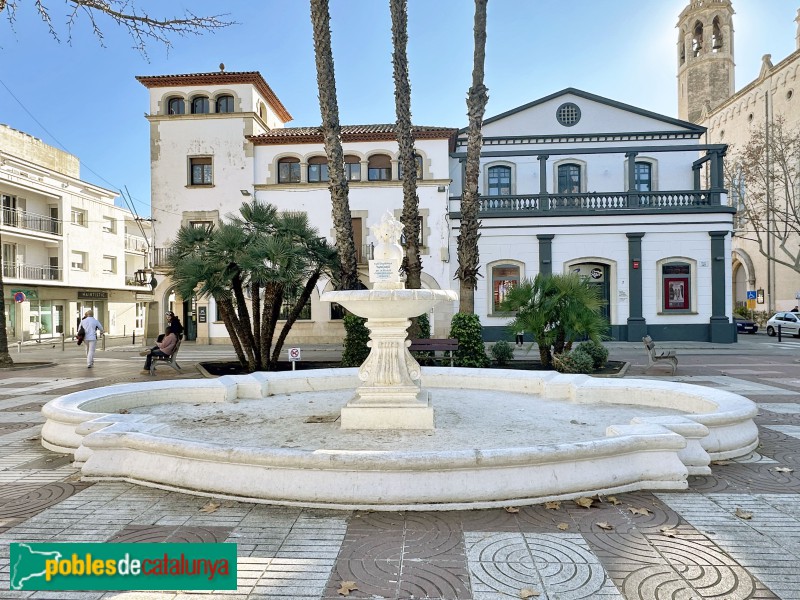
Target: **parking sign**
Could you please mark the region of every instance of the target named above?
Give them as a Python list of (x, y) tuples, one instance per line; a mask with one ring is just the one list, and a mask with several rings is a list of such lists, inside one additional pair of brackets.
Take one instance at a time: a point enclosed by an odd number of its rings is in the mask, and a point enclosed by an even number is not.
[(748, 290), (747, 293), (747, 300), (756, 300), (757, 296), (757, 294), (756, 290)]

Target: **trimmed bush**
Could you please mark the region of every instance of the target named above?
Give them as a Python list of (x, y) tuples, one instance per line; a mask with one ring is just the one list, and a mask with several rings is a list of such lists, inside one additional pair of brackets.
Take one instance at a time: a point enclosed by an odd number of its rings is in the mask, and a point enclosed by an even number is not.
[(607, 348), (602, 344), (591, 339), (580, 344), (577, 349), (587, 353), (593, 360), (593, 364), (594, 370), (602, 369), (606, 364), (609, 352)]
[(507, 341), (501, 340), (494, 344), (491, 349), (491, 354), (498, 366), (506, 366), (513, 358), (513, 349)]
[(483, 368), (489, 366), (490, 360), (486, 353), (485, 347), (482, 337), (482, 329), (478, 315), (473, 314), (456, 313), (452, 319), (449, 337), (458, 339), (459, 348), (454, 354), (454, 366), (460, 367)]
[(554, 355), (553, 362), (555, 370), (561, 373), (578, 374), (588, 374), (593, 372), (593, 358), (579, 347), (572, 351)]
[(345, 330), (345, 336), (343, 345), (342, 364), (343, 367), (356, 367), (361, 365), (369, 355), (370, 349), (367, 345), (369, 338), (369, 331), (365, 325), (366, 319), (348, 313), (343, 319)]

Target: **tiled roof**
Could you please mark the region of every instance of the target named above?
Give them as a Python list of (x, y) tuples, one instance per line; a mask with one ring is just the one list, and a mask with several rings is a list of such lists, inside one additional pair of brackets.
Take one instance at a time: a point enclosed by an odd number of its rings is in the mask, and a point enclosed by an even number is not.
[(220, 85), (233, 84), (253, 84), (284, 122), (292, 121), (292, 117), (258, 71), (236, 72), (219, 71), (219, 72), (168, 75), (144, 76), (136, 76), (137, 80), (147, 88), (168, 87)]
[[(323, 143), (323, 138), (320, 127), (294, 127), (290, 128), (276, 128), (266, 133), (248, 138), (256, 145), (272, 145), (288, 143)], [(367, 125), (347, 125), (341, 126), (342, 142), (376, 141), (395, 139), (395, 124), (369, 124)], [(454, 128), (425, 126), (413, 126), (413, 132), (415, 139), (452, 139), (458, 131)]]

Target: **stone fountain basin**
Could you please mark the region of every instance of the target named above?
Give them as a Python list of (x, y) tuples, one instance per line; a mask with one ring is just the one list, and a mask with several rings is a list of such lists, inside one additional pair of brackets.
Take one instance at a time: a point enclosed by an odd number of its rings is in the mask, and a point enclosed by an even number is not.
[(329, 291), (322, 294), (321, 301), (339, 303), (358, 316), (370, 319), (393, 318), (408, 318), (422, 314), (428, 311), (437, 304), (445, 300), (454, 301), (458, 299), (458, 294), (452, 290), (410, 289), (374, 290)]
[(591, 439), (538, 443), (535, 428), (531, 428), (528, 444), (500, 430), (490, 443), (476, 441), (475, 447), (450, 443), (413, 445), (406, 440), (396, 446), (361, 449), (344, 447), (289, 448), (249, 441), (246, 445), (209, 434), (193, 439), (177, 436), (159, 415), (146, 412), (148, 406), (156, 413), (169, 403), (229, 405), (248, 402), (283, 402), (280, 395), (302, 398), (303, 393), (330, 391), (344, 396), (358, 384), (356, 368), (228, 376), (212, 380), (180, 380), (125, 384), (83, 391), (58, 398), (45, 405), (42, 444), (52, 450), (72, 453), (86, 480), (122, 480), (160, 488), (266, 503), (351, 509), (394, 510), (439, 510), (519, 505), (598, 493), (604, 494), (642, 489), (684, 489), (689, 474), (708, 474), (710, 460), (746, 455), (757, 446), (756, 405), (746, 398), (724, 391), (679, 383), (633, 379), (615, 380), (553, 373), (449, 368), (422, 368), (422, 383), (431, 393), (433, 406), (437, 407), (437, 388), (444, 395), (456, 390), (485, 390), (495, 395), (497, 403), (487, 402), (484, 411), (502, 410), (501, 400), (504, 394), (529, 394), (531, 412), (544, 402), (558, 402), (578, 416), (593, 404), (649, 407), (648, 414), (617, 424), (609, 422), (604, 434)]

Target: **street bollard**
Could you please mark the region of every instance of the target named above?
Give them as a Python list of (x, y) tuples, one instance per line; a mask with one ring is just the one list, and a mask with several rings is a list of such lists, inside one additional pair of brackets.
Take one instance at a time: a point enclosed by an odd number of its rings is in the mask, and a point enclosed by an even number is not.
[(134, 330), (132, 334), (132, 345), (135, 346), (136, 344), (136, 331)]
[(779, 324), (777, 328), (778, 334), (778, 342), (781, 342), (782, 340), (782, 326)]
[(62, 352), (65, 351), (65, 336), (62, 332), (61, 339)]
[(106, 336), (103, 334), (101, 334), (102, 344), (102, 351), (105, 351), (106, 349)]

